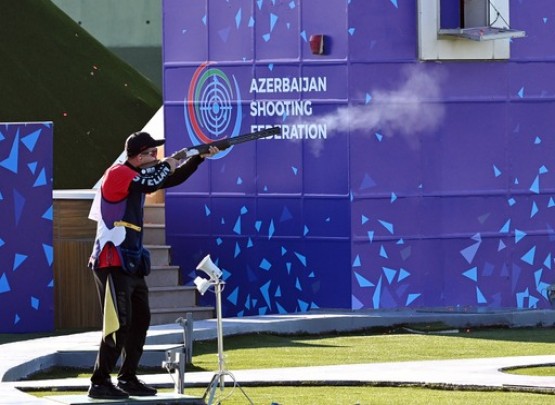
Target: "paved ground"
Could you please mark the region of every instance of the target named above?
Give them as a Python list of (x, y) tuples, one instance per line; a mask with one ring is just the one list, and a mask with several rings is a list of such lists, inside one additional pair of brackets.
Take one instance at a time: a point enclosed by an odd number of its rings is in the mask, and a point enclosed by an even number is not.
[[(549, 377), (520, 376), (503, 373), (502, 369), (509, 367), (548, 364), (555, 364), (555, 355), (543, 356), (385, 363), (288, 368), (283, 369), (245, 370), (231, 371), (236, 381), (243, 386), (279, 381), (294, 384), (300, 382), (336, 383), (405, 384), (463, 386), (470, 388), (493, 387), (526, 391), (546, 391), (555, 393), (555, 378)], [(531, 326), (555, 326), (555, 311), (547, 310), (513, 311), (431, 311), (374, 311), (352, 312), (328, 311), (294, 315), (274, 315), (255, 317), (225, 319), (223, 325), (225, 335), (259, 332), (290, 333), (321, 333), (333, 331), (350, 331), (368, 328), (425, 322), (441, 321), (455, 328), (497, 325), (516, 327)], [(81, 334), (38, 339), (30, 341), (2, 345), (0, 352), (0, 400), (2, 404), (55, 404), (52, 400), (36, 398), (19, 390), (31, 387), (77, 388), (86, 391), (89, 382), (85, 379), (72, 379), (41, 381), (16, 381), (33, 372), (59, 364), (77, 366), (89, 366), (93, 363), (100, 332), (90, 332)], [(147, 342), (147, 348), (143, 357), (144, 363), (150, 365), (160, 365), (165, 349), (182, 343), (182, 328), (176, 324), (150, 327)], [(194, 322), (194, 340), (216, 339), (216, 320)], [(189, 384), (208, 385), (215, 373), (209, 372), (193, 372), (185, 374), (185, 382)], [(171, 375), (140, 376), (148, 383), (160, 387), (174, 387)], [(226, 376), (226, 383), (232, 381)]]

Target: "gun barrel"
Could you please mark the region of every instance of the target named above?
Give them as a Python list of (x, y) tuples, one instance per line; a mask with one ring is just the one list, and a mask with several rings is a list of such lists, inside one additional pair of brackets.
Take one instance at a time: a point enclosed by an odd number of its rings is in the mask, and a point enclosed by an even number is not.
[(216, 146), (219, 150), (224, 150), (235, 144), (246, 142), (279, 134), (281, 133), (281, 127), (272, 127), (272, 128), (240, 135), (236, 137), (222, 139), (210, 143), (197, 145), (191, 147), (187, 149), (186, 157), (188, 157), (206, 153), (208, 152), (210, 146)]

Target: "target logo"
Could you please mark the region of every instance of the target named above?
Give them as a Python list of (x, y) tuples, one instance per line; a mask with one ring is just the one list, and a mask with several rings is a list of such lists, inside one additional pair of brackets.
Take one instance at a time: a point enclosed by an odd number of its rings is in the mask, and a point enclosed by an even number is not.
[[(208, 68), (209, 63), (204, 63), (197, 68), (191, 80), (185, 101), (184, 114), (187, 131), (193, 145), (201, 143), (205, 144), (222, 139), (239, 135), (241, 127), (242, 115), (241, 97), (239, 87), (234, 75), (231, 81), (222, 70), (215, 68)], [(231, 151), (232, 147), (214, 156), (221, 159)]]

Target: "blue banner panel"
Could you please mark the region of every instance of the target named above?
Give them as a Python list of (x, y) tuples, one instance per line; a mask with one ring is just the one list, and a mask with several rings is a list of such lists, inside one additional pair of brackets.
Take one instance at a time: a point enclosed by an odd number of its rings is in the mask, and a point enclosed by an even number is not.
[(53, 255), (53, 213), (52, 190), (53, 126), (51, 122), (39, 123), (0, 123), (0, 309), (0, 333), (41, 332), (54, 330)]
[[(525, 40), (494, 40), (487, 45), (458, 40), (452, 51), (473, 59), (441, 61), (418, 60), (426, 39), (419, 38), (418, 13), (424, 12), (415, 0), (229, 0), (223, 8), (218, 0), (190, 1), (165, 0), (164, 5), (164, 109), (168, 151), (274, 126), (281, 126), (282, 134), (231, 148), (202, 165), (188, 182), (167, 192), (168, 241), (174, 248), (175, 262), (183, 267), (184, 282), (191, 283), (196, 265), (209, 252), (226, 271), (225, 315), (297, 312), (319, 307), (361, 309), (437, 307), (550, 308), (547, 289), (554, 282), (555, 174), (552, 163), (555, 146), (555, 73), (553, 57), (555, 1), (539, 0), (535, 3), (510, 2), (511, 25), (527, 31)], [(473, 47), (510, 46), (510, 57), (502, 60), (474, 59)], [(441, 49), (455, 44), (441, 41)]]

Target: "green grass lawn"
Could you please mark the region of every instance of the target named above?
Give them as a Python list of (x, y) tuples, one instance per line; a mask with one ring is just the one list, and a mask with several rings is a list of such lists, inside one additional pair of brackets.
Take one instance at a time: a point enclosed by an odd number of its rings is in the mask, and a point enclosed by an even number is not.
[[(232, 371), (242, 369), (383, 362), (446, 359), (538, 355), (555, 354), (555, 328), (530, 328), (518, 329), (494, 328), (490, 329), (474, 329), (454, 334), (421, 334), (407, 333), (402, 329), (373, 330), (359, 333), (317, 336), (286, 336), (262, 334), (227, 337), (223, 339), (227, 368)], [(545, 394), (508, 392), (492, 390), (477, 391), (437, 389), (441, 387), (408, 387), (338, 386), (314, 387), (302, 385), (297, 387), (243, 387), (255, 404), (269, 404), (273, 402), (281, 404), (426, 404), (431, 403), (444, 404), (538, 404), (555, 400), (553, 396)], [(192, 371), (217, 371), (217, 346), (215, 341), (195, 342)], [(240, 391), (227, 386), (223, 396), (232, 395), (222, 404), (241, 404), (248, 403)], [(553, 367), (534, 368), (512, 372), (539, 375), (555, 375)], [(206, 388), (186, 388), (186, 394), (201, 396)], [(77, 371), (66, 370), (62, 376), (77, 376)], [(79, 376), (88, 376), (89, 370), (81, 370)], [(154, 370), (142, 370), (149, 373)]]
[[(555, 354), (555, 329), (548, 328), (538, 329), (500, 329), (471, 330), (455, 334), (417, 334), (405, 333), (401, 330), (384, 330), (378, 333), (373, 332), (357, 334), (317, 336), (301, 336), (249, 335), (223, 339), (227, 365), (235, 369), (344, 364), (382, 362), (491, 357), (538, 355)], [(196, 342), (194, 349), (194, 365), (202, 369), (211, 370), (217, 366), (217, 358), (212, 354), (216, 352), (215, 342)]]

